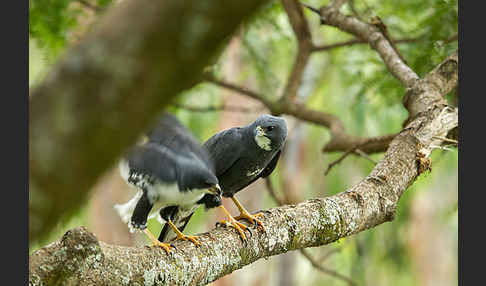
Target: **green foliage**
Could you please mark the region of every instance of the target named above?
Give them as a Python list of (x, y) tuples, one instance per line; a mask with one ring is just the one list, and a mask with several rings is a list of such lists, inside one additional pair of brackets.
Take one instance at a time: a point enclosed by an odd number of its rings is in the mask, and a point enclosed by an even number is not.
[(75, 15), (80, 12), (78, 9), (72, 10), (68, 9), (69, 5), (73, 0), (31, 0), (29, 7), (29, 36), (36, 39), (41, 47), (46, 47), (49, 52), (50, 56), (56, 56), (64, 47), (67, 40), (67, 31), (71, 28), (73, 28), (77, 23)]
[[(68, 41), (70, 31), (78, 25), (77, 17), (86, 13), (87, 8), (75, 0), (29, 0), (29, 37), (36, 39), (40, 47), (44, 49), (49, 60), (54, 60), (65, 47)], [(113, 0), (99, 0), (92, 2), (88, 0), (84, 2), (92, 3), (93, 7), (106, 8)], [(71, 5), (75, 3), (76, 5)]]

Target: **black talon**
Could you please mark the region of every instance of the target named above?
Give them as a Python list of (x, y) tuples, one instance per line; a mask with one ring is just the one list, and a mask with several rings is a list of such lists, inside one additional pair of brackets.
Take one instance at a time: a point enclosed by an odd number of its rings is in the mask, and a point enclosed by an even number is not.
[(250, 228), (247, 228), (248, 232), (249, 230), (250, 236), (251, 238), (253, 235), (253, 233)]

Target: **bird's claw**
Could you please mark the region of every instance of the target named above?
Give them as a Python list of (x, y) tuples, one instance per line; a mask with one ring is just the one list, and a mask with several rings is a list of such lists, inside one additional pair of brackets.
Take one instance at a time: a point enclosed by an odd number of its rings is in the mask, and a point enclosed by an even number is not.
[(245, 234), (244, 231), (248, 229), (248, 227), (241, 223), (240, 223), (234, 219), (230, 221), (227, 221), (223, 220), (218, 222), (218, 224), (235, 228), (239, 233), (241, 239), (245, 242), (246, 240), (247, 239)]
[(147, 228), (144, 229), (145, 234), (149, 237), (152, 242), (152, 246), (160, 247), (164, 249), (165, 250), (167, 254), (171, 254), (171, 247), (172, 245), (168, 243), (165, 243), (161, 242), (156, 238), (153, 235)]
[(254, 215), (252, 215), (248, 213), (243, 212), (238, 216), (234, 218), (237, 220), (245, 219), (247, 220), (251, 223), (262, 229), (264, 232), (265, 230), (265, 229), (264, 225), (261, 220), (258, 219), (258, 217), (262, 217), (263, 215), (263, 213), (258, 213)]
[(173, 247), (173, 245), (172, 244), (164, 243), (159, 241), (155, 242), (155, 240), (152, 245), (153, 246), (160, 247), (164, 249), (165, 250), (167, 254), (171, 254), (171, 247)]
[(182, 240), (186, 241), (188, 240), (192, 242), (196, 247), (198, 247), (202, 244), (201, 243), (198, 236), (187, 235), (183, 235), (178, 237), (177, 236), (176, 240)]

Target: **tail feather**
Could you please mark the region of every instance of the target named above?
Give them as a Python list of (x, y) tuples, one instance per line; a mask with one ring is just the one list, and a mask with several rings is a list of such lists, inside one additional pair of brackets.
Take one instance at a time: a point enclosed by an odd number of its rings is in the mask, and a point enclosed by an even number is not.
[(136, 206), (138, 201), (139, 201), (143, 194), (143, 192), (142, 191), (138, 191), (133, 198), (126, 203), (122, 204), (118, 204), (114, 205), (114, 209), (118, 214), (123, 222), (128, 224), (130, 227), (130, 224), (131, 218)]

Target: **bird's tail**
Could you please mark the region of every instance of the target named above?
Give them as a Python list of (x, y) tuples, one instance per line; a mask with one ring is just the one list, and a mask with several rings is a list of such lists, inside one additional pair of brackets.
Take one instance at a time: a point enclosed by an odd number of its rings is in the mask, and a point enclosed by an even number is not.
[[(189, 209), (185, 209), (177, 208), (176, 212), (172, 215), (172, 221), (177, 228), (182, 232), (185, 228), (187, 224), (199, 205), (195, 205), (195, 206)], [(164, 221), (160, 216), (156, 217), (163, 226), (159, 236), (159, 241), (164, 242), (168, 242), (174, 240), (177, 236), (176, 232), (171, 228), (169, 224)]]
[(143, 194), (143, 191), (139, 190), (131, 200), (126, 203), (122, 204), (118, 204), (114, 205), (114, 209), (118, 214), (123, 222), (129, 224), (131, 219), (131, 217), (138, 201), (139, 201)]

